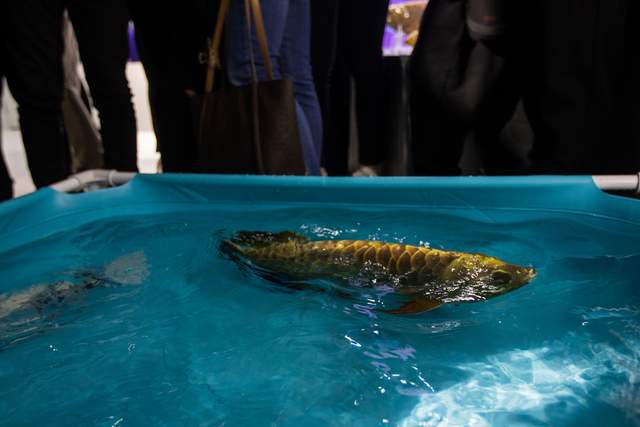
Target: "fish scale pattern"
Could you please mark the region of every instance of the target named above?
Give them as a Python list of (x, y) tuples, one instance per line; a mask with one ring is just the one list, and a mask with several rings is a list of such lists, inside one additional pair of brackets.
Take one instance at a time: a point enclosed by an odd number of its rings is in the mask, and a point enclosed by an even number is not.
[(257, 262), (268, 266), (276, 264), (287, 269), (289, 273), (294, 274), (303, 271), (310, 273), (322, 273), (337, 267), (344, 268), (350, 267), (355, 271), (369, 265), (384, 269), (387, 273), (405, 277), (412, 284), (424, 283), (430, 280), (439, 278), (455, 260), (467, 257), (471, 259), (474, 255), (402, 244), (360, 240), (314, 241), (301, 242), (292, 240), (290, 241), (273, 243), (262, 247), (250, 247), (245, 250), (245, 255)]

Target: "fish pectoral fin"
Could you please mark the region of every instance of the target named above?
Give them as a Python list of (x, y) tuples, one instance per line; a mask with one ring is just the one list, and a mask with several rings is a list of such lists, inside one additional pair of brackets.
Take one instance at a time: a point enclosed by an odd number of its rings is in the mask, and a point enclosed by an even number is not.
[(443, 304), (441, 301), (437, 301), (423, 298), (416, 298), (406, 303), (398, 309), (390, 310), (386, 310), (387, 313), (401, 315), (405, 315), (416, 314), (435, 309), (439, 307)]

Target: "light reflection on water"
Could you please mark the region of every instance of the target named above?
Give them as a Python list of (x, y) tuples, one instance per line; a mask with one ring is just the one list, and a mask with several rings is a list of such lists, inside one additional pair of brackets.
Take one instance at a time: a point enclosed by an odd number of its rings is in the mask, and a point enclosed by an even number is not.
[[(401, 426), (489, 425), (542, 424), (572, 423), (571, 414), (578, 412), (588, 412), (595, 398), (623, 411), (625, 423), (636, 425), (640, 423), (640, 336), (637, 332), (630, 336), (618, 335), (624, 346), (620, 348), (600, 343), (588, 345), (589, 351), (578, 355), (563, 353), (567, 341), (587, 338), (569, 335), (564, 342), (553, 342), (547, 347), (524, 350), (517, 349), (488, 357), (485, 362), (477, 362), (460, 365), (459, 369), (470, 372), (468, 379), (451, 387), (432, 393), (425, 393), (410, 415), (401, 422)], [(620, 381), (613, 384), (606, 381), (616, 376)], [(591, 419), (592, 423), (605, 421)]]

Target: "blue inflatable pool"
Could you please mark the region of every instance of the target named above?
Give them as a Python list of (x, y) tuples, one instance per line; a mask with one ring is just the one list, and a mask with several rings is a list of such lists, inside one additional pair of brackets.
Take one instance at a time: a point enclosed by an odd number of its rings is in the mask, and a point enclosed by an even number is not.
[[(343, 179), (171, 175), (139, 176), (124, 186), (81, 194), (67, 194), (48, 189), (0, 205), (0, 418), (5, 425), (281, 425), (285, 426), (458, 425), (638, 425), (640, 414), (640, 201), (601, 193), (590, 177), (460, 178), (389, 178)], [(392, 302), (387, 287), (356, 282), (357, 291), (347, 298), (336, 292), (317, 292), (334, 286), (326, 281), (308, 288), (283, 288), (218, 253), (219, 240), (242, 230), (293, 231), (313, 239), (378, 240), (485, 254), (537, 269), (539, 275), (528, 285), (493, 299), (465, 304), (448, 304), (420, 314), (400, 317), (382, 310)]]

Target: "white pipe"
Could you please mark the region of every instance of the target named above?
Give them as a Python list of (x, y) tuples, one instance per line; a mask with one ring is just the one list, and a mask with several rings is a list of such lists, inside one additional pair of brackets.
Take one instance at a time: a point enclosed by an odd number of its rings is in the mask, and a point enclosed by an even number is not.
[(130, 172), (119, 172), (115, 170), (89, 170), (71, 176), (65, 180), (52, 185), (50, 186), (55, 190), (63, 192), (74, 192), (81, 191), (92, 185), (98, 185), (111, 187), (124, 184), (131, 180), (137, 174)]
[(636, 175), (608, 175), (594, 176), (592, 177), (596, 185), (603, 191), (632, 191), (640, 195), (640, 172)]

